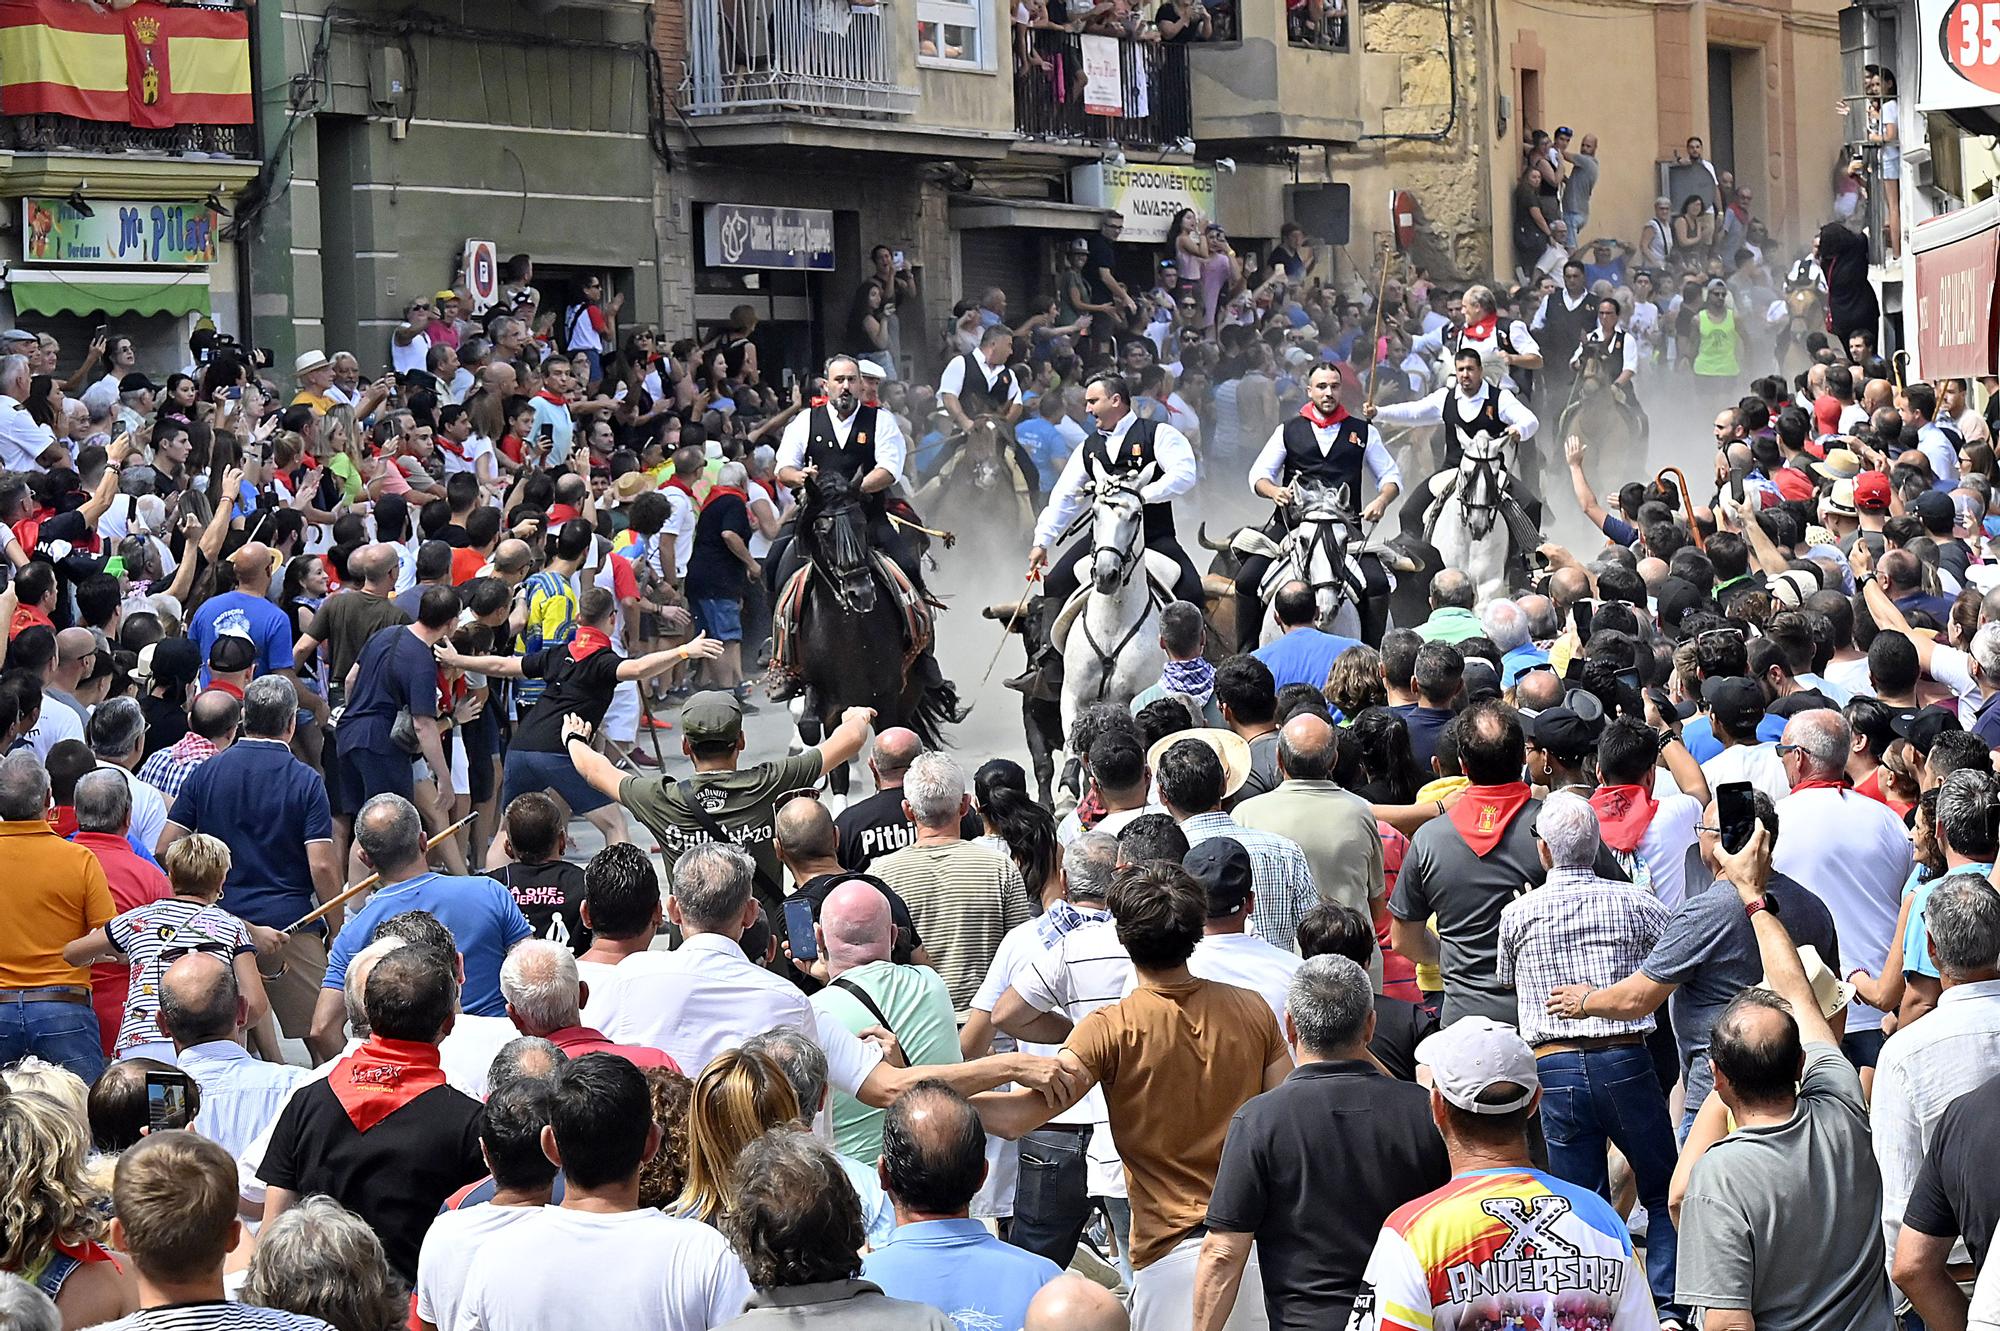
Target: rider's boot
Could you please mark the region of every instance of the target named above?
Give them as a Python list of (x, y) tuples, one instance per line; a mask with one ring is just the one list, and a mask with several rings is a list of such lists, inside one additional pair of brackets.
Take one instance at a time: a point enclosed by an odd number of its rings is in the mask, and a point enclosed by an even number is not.
[(1265, 603), (1254, 596), (1245, 594), (1239, 589), (1237, 593), (1237, 638), (1236, 651), (1240, 654), (1252, 652), (1260, 646), (1262, 627), (1266, 612)]

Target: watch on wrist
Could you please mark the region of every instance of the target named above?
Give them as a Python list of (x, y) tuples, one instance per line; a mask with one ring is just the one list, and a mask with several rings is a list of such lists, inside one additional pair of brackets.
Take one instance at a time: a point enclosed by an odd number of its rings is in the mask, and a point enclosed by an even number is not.
[(1766, 896), (1761, 896), (1745, 904), (1746, 917), (1754, 918), (1757, 913), (1767, 911), (1775, 917), (1779, 915), (1777, 903)]

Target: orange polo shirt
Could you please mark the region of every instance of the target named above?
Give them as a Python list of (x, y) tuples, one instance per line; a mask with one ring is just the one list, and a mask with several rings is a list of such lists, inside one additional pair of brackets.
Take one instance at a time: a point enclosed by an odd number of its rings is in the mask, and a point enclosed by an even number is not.
[(61, 955), (64, 945), (109, 922), (116, 912), (105, 872), (92, 852), (54, 835), (45, 820), (0, 821), (0, 863), (7, 867), (0, 875), (0, 915), (8, 924), (0, 933), (0, 991), (67, 985), (88, 988), (91, 979), (88, 968), (67, 966)]

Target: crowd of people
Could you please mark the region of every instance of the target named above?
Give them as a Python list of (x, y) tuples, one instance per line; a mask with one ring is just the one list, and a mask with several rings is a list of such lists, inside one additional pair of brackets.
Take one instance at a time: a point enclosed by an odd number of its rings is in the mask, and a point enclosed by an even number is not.
[[(289, 400), (255, 355), (204, 327), (161, 381), (110, 335), (71, 374), (54, 338), (0, 332), (0, 508), (10, 577), (0, 595), (0, 1162), (0, 1325), (25, 1328), (515, 1328), (906, 1327), (914, 1331), (1218, 1331), (1222, 1328), (1952, 1328), (2000, 1325), (1980, 1148), (2000, 1086), (2000, 774), (2000, 566), (1994, 382), (1896, 383), (1836, 224), (1771, 288), (1769, 239), (1745, 226), (1749, 265), (1691, 246), (1694, 285), (1672, 300), (1619, 245), (1459, 290), (1409, 272), (1350, 298), (1300, 227), (1256, 255), (1190, 209), (1140, 281), (1117, 247), (1121, 218), (1061, 249), (1046, 293), (1015, 323), (1002, 290), (969, 295), (931, 346), (907, 257), (878, 246), (841, 352), (809, 375), (774, 364), (749, 306), (704, 342), (625, 327), (597, 281), (546, 311), (527, 256), (508, 261), (501, 303), (478, 320), (455, 291), (412, 303), (389, 337), (392, 374), (364, 383), (356, 354), (300, 354)], [(1001, 430), (1024, 504), (1019, 555), (1075, 587), (1082, 477), (1152, 469), (1144, 539), (1184, 569), (1155, 629), (1167, 664), (1147, 689), (1081, 708), (1063, 739), (1076, 779), (1049, 809), (1011, 758), (951, 754), (857, 706), (789, 757), (752, 760), (750, 674), (801, 560), (794, 492), (839, 470), (872, 503), (867, 536), (920, 584), (923, 564), (886, 502), (930, 502), (981, 430)], [(1596, 476), (1590, 439), (1558, 438), (1540, 511), (1603, 536), (1532, 549), (1533, 585), (1483, 597), (1462, 569), (1435, 571), (1420, 621), (1333, 635), (1303, 581), (1270, 597), (1276, 636), (1212, 629), (1170, 513), (1217, 493), (1289, 507), (1297, 483), (1338, 473), (1359, 521), (1387, 515), (1428, 425), (1446, 458), (1479, 420), (1524, 441), (1560, 419), (1593, 338), (1644, 381), (1678, 375), (1716, 403), (1714, 470), (1692, 481)], [(1547, 240), (1584, 232), (1595, 141), (1534, 143), (1526, 177)], [(834, 799), (827, 776), (865, 757), (872, 791)], [(1825, 301), (1824, 327), (1794, 325), (1794, 290)]]

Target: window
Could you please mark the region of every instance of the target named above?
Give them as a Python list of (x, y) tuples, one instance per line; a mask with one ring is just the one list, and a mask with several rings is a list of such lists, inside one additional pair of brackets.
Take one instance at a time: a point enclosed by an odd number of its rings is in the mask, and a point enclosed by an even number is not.
[(984, 27), (986, 6), (969, 0), (918, 0), (917, 11), (918, 56), (921, 63), (982, 70), (989, 68)]

